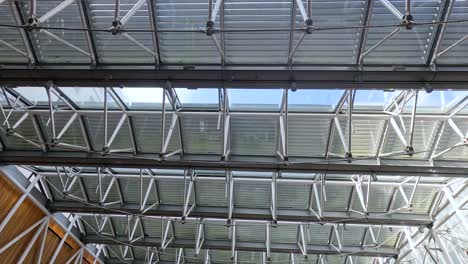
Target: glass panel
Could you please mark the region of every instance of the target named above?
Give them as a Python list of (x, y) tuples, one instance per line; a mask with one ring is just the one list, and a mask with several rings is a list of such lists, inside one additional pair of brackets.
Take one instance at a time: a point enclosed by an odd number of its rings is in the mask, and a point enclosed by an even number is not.
[(180, 102), (184, 108), (218, 108), (219, 104), (218, 89), (197, 89), (175, 88), (176, 92)]
[[(72, 87), (61, 87), (60, 89), (77, 105), (81, 108), (86, 109), (104, 109), (104, 88), (94, 88)], [(108, 109), (116, 109), (119, 107), (111, 98), (108, 102)]]
[[(127, 107), (131, 109), (161, 109), (163, 100), (163, 88), (124, 88), (122, 89), (115, 89), (115, 90)], [(166, 99), (166, 108), (167, 110), (171, 109), (168, 96)]]
[(271, 90), (263, 89), (230, 89), (228, 92), (229, 104), (230, 110), (239, 110), (270, 111), (278, 111), (281, 103), (282, 98), (283, 90), (279, 89), (269, 89)]
[[(45, 88), (43, 87), (18, 87), (13, 89), (17, 92), (24, 98), (30, 102), (35, 105), (42, 106), (47, 106), (48, 104), (48, 96)], [(58, 97), (54, 95), (56, 94), (51, 93), (51, 97), (53, 102), (58, 102)]]
[[(418, 97), (417, 112), (426, 113), (444, 113), (448, 111), (464, 98), (468, 95), (468, 91), (434, 91), (430, 93), (420, 91)], [(414, 99), (410, 99), (412, 100), (406, 104), (405, 111), (410, 113), (414, 104)]]
[(298, 90), (294, 92), (289, 91), (288, 96), (288, 111), (308, 111), (327, 112), (331, 112), (335, 109), (338, 102), (344, 93), (343, 90)]
[(354, 102), (354, 106), (353, 104), (355, 110), (384, 110), (391, 104), (392, 100), (399, 93), (394, 91), (376, 90), (358, 90), (355, 97)]

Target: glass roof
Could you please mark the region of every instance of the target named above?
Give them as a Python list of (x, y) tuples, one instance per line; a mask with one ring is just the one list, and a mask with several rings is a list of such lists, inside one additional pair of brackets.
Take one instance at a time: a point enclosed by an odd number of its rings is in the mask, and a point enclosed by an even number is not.
[[(109, 30), (114, 19), (115, 1), (111, 0), (99, 1), (93, 0), (85, 3), (72, 2), (40, 23), (46, 30), (23, 32), (14, 27), (0, 27), (0, 63), (28, 63), (28, 58), (42, 64), (90, 65), (94, 62), (105, 65), (180, 65), (192, 67), (198, 65), (258, 65), (271, 67), (295, 65), (339, 65), (344, 66), (357, 65), (363, 52), (374, 49), (364, 56), (363, 64), (372, 65), (429, 65), (435, 55), (449, 47), (468, 34), (464, 21), (466, 5), (465, 1), (416, 0), (411, 2), (411, 12), (417, 24), (410, 31), (401, 26), (401, 20), (379, 1), (374, 1), (372, 9), (368, 10), (368, 1), (354, 0), (313, 1), (311, 10), (312, 34), (305, 34), (305, 20), (309, 18), (307, 5), (309, 1), (274, 0), (270, 1), (224, 0), (217, 10), (214, 3), (210, 9), (207, 1), (191, 0), (161, 0), (151, 4), (130, 0), (120, 1), (118, 19), (124, 19), (123, 31), (112, 34)], [(18, 26), (30, 16), (30, 1), (20, 0), (21, 14), (7, 2), (0, 4), (1, 24)], [(461, 43), (435, 61), (441, 64), (468, 64), (463, 52), (466, 46)], [(50, 0), (37, 3), (37, 18), (61, 4), (60, 0)], [(405, 0), (389, 1), (397, 13), (405, 14)], [(206, 34), (206, 23), (209, 19), (210, 10), (216, 16), (211, 18), (214, 23), (215, 35)], [(384, 40), (396, 27), (401, 29), (398, 33)], [(448, 19), (447, 27), (437, 23)], [(364, 28), (367, 16), (370, 27)], [(446, 8), (449, 2), (453, 2), (453, 7)], [(94, 29), (91, 33), (87, 33), (86, 28)]]

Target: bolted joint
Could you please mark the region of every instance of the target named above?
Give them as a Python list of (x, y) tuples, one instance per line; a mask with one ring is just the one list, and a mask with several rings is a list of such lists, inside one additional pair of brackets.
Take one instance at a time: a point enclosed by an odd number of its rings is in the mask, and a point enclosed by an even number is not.
[(112, 28), (111, 26), (110, 30), (113, 36), (114, 35), (121, 34), (122, 25), (120, 20), (114, 20), (112, 23)]
[(102, 148), (102, 152), (101, 155), (103, 155), (103, 156), (108, 154), (110, 151), (109, 147), (106, 147), (106, 146)]
[(346, 152), (345, 154), (345, 158), (349, 164), (350, 162), (351, 164), (353, 157), (353, 156), (351, 152)]
[(35, 17), (29, 17), (25, 26), (25, 29), (29, 31), (35, 31), (39, 30), (38, 25), (39, 27), (39, 22), (37, 18)]
[(207, 21), (206, 26), (206, 27), (205, 31), (207, 36), (210, 36), (214, 34), (215, 32), (214, 25), (216, 24), (212, 21)]
[(6, 136), (13, 136), (15, 134), (15, 130), (11, 128), (8, 128), (4, 131), (6, 132)]
[(415, 25), (413, 16), (411, 14), (407, 14), (403, 16), (402, 25), (405, 26), (406, 29), (411, 30), (413, 27)]
[(408, 156), (413, 156), (414, 154), (414, 150), (413, 146), (407, 146), (405, 149), (406, 154), (410, 155)]
[(313, 20), (309, 18), (306, 21), (305, 19), (304, 25), (306, 34), (311, 34), (313, 30)]
[(59, 142), (57, 138), (53, 138), (50, 143), (50, 145), (52, 148), (58, 145)]
[(465, 137), (463, 141), (464, 145), (467, 146), (468, 146), (468, 137)]

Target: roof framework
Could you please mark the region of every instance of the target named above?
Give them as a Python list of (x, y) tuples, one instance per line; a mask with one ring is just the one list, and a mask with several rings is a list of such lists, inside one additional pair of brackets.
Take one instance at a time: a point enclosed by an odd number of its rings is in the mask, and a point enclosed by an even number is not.
[(466, 187), (468, 118), (466, 108), (468, 103), (465, 42), (468, 35), (464, 1), (359, 1), (179, 1), (105, 1), (83, 0), (49, 1), (0, 1), (0, 22), (18, 27), (0, 26), (1, 100), (1, 162), (23, 166), (35, 176), (52, 212), (74, 213), (85, 243), (95, 244), (110, 263), (388, 263), (409, 261), (413, 263), (466, 263), (464, 234), (468, 233)]

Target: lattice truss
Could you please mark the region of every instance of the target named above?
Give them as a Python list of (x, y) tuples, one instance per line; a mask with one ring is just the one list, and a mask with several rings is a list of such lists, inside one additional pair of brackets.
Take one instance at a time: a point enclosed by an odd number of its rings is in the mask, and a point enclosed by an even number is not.
[(0, 4), (1, 19), (0, 62), (7, 64), (28, 64), (33, 65), (56, 64), (91, 65), (187, 65), (243, 65), (247, 64), (280, 65), (355, 65), (362, 66), (368, 64), (407, 65), (468, 64), (464, 42), (468, 37), (466, 26), (466, 2), (451, 0), (407, 0), (403, 1), (375, 0), (341, 0), (331, 1), (315, 0), (233, 1), (229, 0), (181, 1), (117, 0), (113, 1), (73, 0), (24, 1), (2, 0)]
[[(253, 90), (260, 102), (237, 103), (237, 93), (246, 91), (231, 89), (209, 89), (187, 90), (172, 87), (170, 81), (165, 88), (79, 88), (57, 87), (51, 82), (45, 87), (6, 87), (2, 89), (2, 158), (24, 156), (33, 158), (22, 162), (32, 164), (22, 168), (29, 171), (49, 201), (48, 208), (51, 212), (71, 213), (77, 220), (75, 226), (83, 233), (83, 243), (94, 244), (110, 263), (395, 263), (466, 263), (466, 238), (468, 230), (466, 209), (468, 184), (465, 179), (466, 141), (468, 96), (466, 92), (413, 90), (373, 91), (387, 96), (380, 102), (361, 98), (371, 98), (368, 90)], [(332, 104), (295, 103), (295, 96), (301, 97), (308, 93), (317, 98), (332, 93), (338, 93)], [(128, 100), (126, 91), (138, 91), (146, 96), (157, 90), (160, 95), (148, 104)], [(185, 92), (199, 94), (207, 91), (215, 95), (214, 102), (198, 99), (191, 103), (181, 96)], [(268, 105), (265, 93), (277, 93), (276, 102)], [(239, 101), (245, 101), (249, 94), (243, 94)]]

